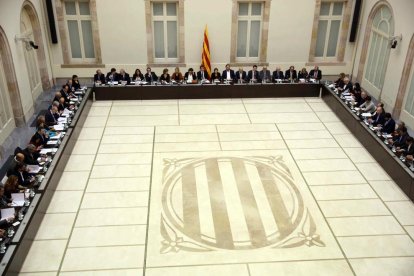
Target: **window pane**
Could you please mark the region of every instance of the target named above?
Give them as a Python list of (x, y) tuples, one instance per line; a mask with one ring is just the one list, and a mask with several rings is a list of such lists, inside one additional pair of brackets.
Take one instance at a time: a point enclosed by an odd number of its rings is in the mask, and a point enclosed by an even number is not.
[(386, 60), (388, 44), (388, 39), (384, 37), (382, 37), (381, 40), (382, 41), (379, 54), (379, 59), (377, 67), (377, 74), (376, 74), (374, 83), (377, 85), (375, 86), (381, 89), (383, 84), (384, 76), (386, 65)]
[(154, 21), (154, 42), (155, 58), (163, 58), (165, 57), (164, 48), (164, 26), (163, 21)]
[(72, 58), (82, 58), (81, 48), (80, 43), (80, 38), (79, 33), (78, 24), (76, 20), (68, 20), (68, 27), (70, 44), (71, 46)]
[(239, 3), (239, 15), (248, 15), (248, 5), (250, 4), (246, 3)]
[(89, 2), (79, 2), (79, 7), (80, 15), (90, 15), (90, 11)]
[(389, 33), (389, 30), (388, 25), (386, 21), (381, 21), (378, 28), (379, 30), (387, 34)]
[(92, 29), (92, 25), (90, 20), (83, 20), (81, 21), (83, 40), (84, 46), (85, 58), (95, 58), (94, 48), (93, 37)]
[(250, 42), (249, 53), (249, 57), (258, 57), (259, 55), (259, 48), (260, 28), (260, 21), (251, 21), (250, 36)]
[(330, 7), (331, 3), (327, 2), (322, 2), (321, 5), (320, 11), (320, 15), (329, 15), (330, 13)]
[(75, 2), (71, 2), (67, 1), (69, 2), (65, 2), (65, 7), (66, 15), (76, 15), (76, 9)]
[(168, 58), (176, 58), (178, 57), (177, 48), (178, 50), (177, 39), (177, 34), (178, 36), (177, 29), (177, 21), (168, 21), (167, 24), (167, 30), (168, 50)]
[(392, 15), (391, 12), (388, 7), (384, 6), (381, 9), (382, 17), (383, 19), (390, 20)]
[(237, 57), (246, 57), (247, 41), (247, 21), (238, 21), (238, 26), (237, 45)]
[(376, 27), (378, 27), (379, 24), (381, 19), (381, 13), (379, 12), (378, 11), (374, 18), (373, 22), (373, 26)]
[(262, 3), (252, 3), (252, 9), (251, 14), (254, 15), (261, 15), (262, 9)]
[(167, 3), (167, 15), (170, 16), (175, 16), (177, 15), (176, 8), (176, 3)]
[(371, 75), (372, 69), (371, 71), (373, 60), (373, 58), (375, 46), (377, 42), (378, 35), (376, 33), (372, 33), (372, 37), (370, 45), (368, 60), (366, 69), (365, 78), (369, 80), (371, 80)]
[(334, 2), (333, 11), (333, 15), (342, 15), (343, 5), (343, 3), (341, 2), (336, 2), (335, 4)]
[(161, 15), (162, 17), (163, 13), (163, 3), (153, 3), (153, 15), (156, 16)]
[(319, 20), (318, 29), (318, 33), (317, 37), (316, 46), (315, 56), (318, 57), (323, 57), (324, 55), (325, 43), (327, 31), (327, 25), (328, 21), (326, 20)]
[(327, 57), (335, 57), (336, 55), (337, 46), (339, 33), (340, 25), (341, 20), (332, 20), (331, 23), (329, 38), (328, 42)]

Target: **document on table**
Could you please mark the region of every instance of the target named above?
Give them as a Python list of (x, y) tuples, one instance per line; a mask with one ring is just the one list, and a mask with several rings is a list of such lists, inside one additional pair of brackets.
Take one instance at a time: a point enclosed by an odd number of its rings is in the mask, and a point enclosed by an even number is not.
[(11, 217), (14, 217), (15, 215), (15, 209), (13, 208), (4, 208), (6, 209), (1, 209), (1, 218), (4, 219)]
[(48, 145), (57, 145), (58, 144), (58, 140), (50, 140), (52, 141), (48, 141), (47, 144)]
[(55, 148), (45, 148), (41, 150), (40, 153), (41, 155), (45, 155), (49, 153), (53, 153), (57, 152), (57, 149)]
[(34, 174), (40, 173), (38, 172), (43, 168), (38, 165), (28, 165), (26, 166), (27, 168), (29, 173)]
[(11, 194), (12, 198), (12, 206), (24, 206), (25, 202), (25, 200), (24, 193), (13, 193)]
[(64, 129), (64, 125), (62, 124), (57, 124), (59, 125), (54, 125), (53, 128), (57, 131), (63, 131)]
[(372, 114), (368, 112), (366, 113), (362, 113), (361, 116), (366, 117), (371, 117), (372, 115)]
[(62, 137), (62, 133), (59, 133), (53, 136), (50, 136), (50, 139), (53, 140), (57, 140), (61, 138)]

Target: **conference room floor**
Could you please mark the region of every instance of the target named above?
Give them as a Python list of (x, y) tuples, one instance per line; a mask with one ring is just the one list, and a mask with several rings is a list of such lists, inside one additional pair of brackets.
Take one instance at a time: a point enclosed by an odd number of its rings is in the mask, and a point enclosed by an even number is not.
[(414, 207), (412, 203), (320, 98), (285, 98), (281, 99), (243, 99), (131, 101), (95, 102), (91, 110), (42, 224), (22, 269), (22, 275), (177, 275), (237, 275), (241, 276), (286, 275), (414, 275)]

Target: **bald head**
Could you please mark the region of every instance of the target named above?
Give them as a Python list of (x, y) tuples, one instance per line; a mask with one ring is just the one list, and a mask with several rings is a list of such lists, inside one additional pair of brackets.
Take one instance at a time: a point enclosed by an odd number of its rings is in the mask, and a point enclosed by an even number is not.
[(24, 154), (22, 153), (17, 153), (16, 156), (16, 160), (19, 162), (23, 162), (25, 157), (24, 158)]

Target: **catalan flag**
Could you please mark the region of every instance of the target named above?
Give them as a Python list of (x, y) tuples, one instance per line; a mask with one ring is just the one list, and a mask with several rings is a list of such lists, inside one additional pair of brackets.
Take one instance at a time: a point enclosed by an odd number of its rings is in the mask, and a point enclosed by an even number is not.
[(209, 76), (211, 76), (211, 70), (210, 57), (210, 53), (208, 35), (208, 31), (207, 26), (205, 27), (203, 44), (202, 59), (202, 63), (201, 63), (204, 67)]

